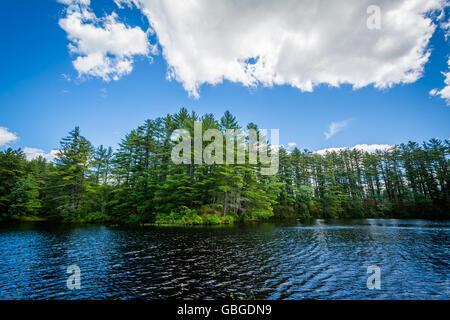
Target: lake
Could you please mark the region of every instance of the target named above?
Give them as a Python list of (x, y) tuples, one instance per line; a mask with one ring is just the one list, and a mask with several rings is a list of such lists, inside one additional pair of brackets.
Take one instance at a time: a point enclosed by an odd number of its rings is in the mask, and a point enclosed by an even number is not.
[[(147, 227), (138, 229), (85, 226), (55, 225), (44, 223), (1, 224), (0, 229), (0, 299), (224, 299), (228, 298), (261, 299), (449, 299), (449, 270), (450, 222), (418, 220), (363, 219), (359, 220), (316, 220), (308, 222), (262, 223), (215, 227)], [(66, 284), (68, 278), (67, 267), (75, 264), (80, 270), (80, 289), (69, 290)], [(380, 289), (367, 289), (368, 266), (380, 267)]]

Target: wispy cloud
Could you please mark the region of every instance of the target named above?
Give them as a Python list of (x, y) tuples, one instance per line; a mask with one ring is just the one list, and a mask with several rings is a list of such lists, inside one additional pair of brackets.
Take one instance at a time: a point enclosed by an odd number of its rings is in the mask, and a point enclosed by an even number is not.
[[(445, 84), (444, 88), (440, 89), (435, 88), (430, 91), (430, 95), (435, 96), (439, 96), (446, 101), (447, 106), (450, 106), (450, 57), (447, 62), (449, 69), (447, 72), (441, 72), (444, 76), (444, 84)], [(441, 24), (441, 29), (445, 31), (445, 38), (447, 42), (450, 37), (450, 21), (448, 21)], [(442, 14), (444, 13), (443, 11)]]
[(107, 96), (107, 89), (105, 88), (103, 88), (98, 91), (100, 91), (100, 95), (102, 98), (106, 98)]
[(4, 127), (0, 127), (0, 147), (6, 146), (8, 144), (17, 140), (18, 140), (18, 136), (15, 134), (9, 131), (9, 129)]
[(386, 144), (373, 144), (369, 145), (365, 144), (359, 144), (352, 147), (342, 147), (328, 148), (316, 151), (315, 153), (322, 155), (324, 155), (328, 153), (344, 151), (345, 150), (359, 150), (364, 152), (373, 153), (374, 153), (378, 151), (386, 151), (393, 150), (394, 146)]
[[(430, 91), (430, 95), (435, 96), (439, 96), (443, 99), (445, 99), (447, 105), (450, 106), (450, 71), (448, 72), (442, 72), (443, 76), (444, 74), (445, 80), (444, 78), (445, 87), (439, 90), (440, 89), (433, 89)], [(448, 61), (449, 68), (450, 70), (450, 58)]]
[(332, 137), (346, 127), (347, 127), (350, 120), (351, 119), (348, 119), (343, 121), (337, 122), (332, 122), (330, 123), (328, 131), (324, 133), (326, 140), (330, 139)]
[(69, 81), (68, 82), (72, 80), (70, 76), (71, 75), (63, 74), (65, 73), (61, 74), (61, 79), (65, 81)]

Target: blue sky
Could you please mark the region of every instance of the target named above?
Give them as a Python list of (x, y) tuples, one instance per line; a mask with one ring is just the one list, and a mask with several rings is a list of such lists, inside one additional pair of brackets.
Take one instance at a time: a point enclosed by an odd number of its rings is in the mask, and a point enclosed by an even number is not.
[[(0, 55), (0, 126), (17, 135), (18, 139), (2, 146), (39, 148), (46, 152), (58, 148), (60, 139), (76, 126), (80, 126), (83, 134), (95, 145), (101, 144), (116, 147), (125, 134), (148, 119), (175, 112), (182, 106), (201, 114), (212, 113), (219, 117), (229, 109), (243, 126), (252, 121), (262, 128), (280, 128), (280, 144), (295, 142), (298, 147), (316, 150), (331, 147), (349, 147), (359, 144), (396, 144), (412, 140), (420, 142), (431, 138), (450, 139), (450, 108), (442, 97), (429, 95), (430, 90), (444, 87), (444, 72), (448, 71), (449, 46), (445, 39), (445, 30), (437, 27), (428, 45), (431, 55), (424, 66), (423, 76), (411, 83), (395, 85), (391, 88), (377, 89), (372, 84), (356, 90), (349, 84), (331, 87), (326, 83), (318, 84), (312, 92), (304, 92), (287, 84), (249, 87), (241, 82), (224, 81), (216, 84), (205, 82), (201, 84), (198, 98), (192, 97), (184, 87), (182, 80), (167, 80), (168, 60), (162, 54), (162, 46), (158, 41), (158, 33), (149, 35), (149, 42), (158, 46), (159, 52), (148, 57), (137, 55), (133, 58), (133, 70), (116, 81), (108, 81), (94, 76), (80, 77), (72, 62), (78, 55), (68, 51), (68, 33), (60, 27), (59, 21), (67, 15), (67, 6), (52, 0), (32, 1), (5, 0), (0, 3), (0, 37), (2, 44)], [(90, 11), (101, 17), (114, 11), (120, 13), (117, 19), (126, 25), (148, 30), (148, 19), (136, 7), (119, 9), (113, 1), (91, 0)], [(324, 134), (333, 122), (337, 123), (346, 121), (339, 132), (327, 139)]]

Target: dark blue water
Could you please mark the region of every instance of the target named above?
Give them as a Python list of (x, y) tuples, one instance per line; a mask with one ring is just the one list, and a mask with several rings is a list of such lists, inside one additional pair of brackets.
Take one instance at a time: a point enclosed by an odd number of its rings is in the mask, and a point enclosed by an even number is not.
[[(308, 224), (295, 223), (283, 224), (258, 224), (223, 227), (159, 228), (127, 229), (98, 226), (57, 226), (39, 224), (1, 225), (0, 230), (0, 299), (158, 299), (176, 298), (199, 299), (221, 298), (290, 299), (449, 299), (449, 270), (450, 222), (415, 220), (368, 220), (334, 221), (317, 220)], [(69, 290), (66, 285), (67, 267), (75, 264), (80, 268), (81, 289)], [(367, 289), (367, 266), (375, 265), (380, 268), (381, 289)]]

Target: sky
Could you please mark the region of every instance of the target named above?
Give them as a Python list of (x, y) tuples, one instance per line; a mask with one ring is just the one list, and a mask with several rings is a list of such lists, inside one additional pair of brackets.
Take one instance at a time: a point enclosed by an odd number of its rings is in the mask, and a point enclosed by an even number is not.
[(177, 112), (182, 106), (199, 114), (212, 113), (218, 118), (229, 109), (242, 126), (254, 121), (261, 128), (280, 130), (280, 143), (290, 149), (297, 147), (314, 151), (332, 148), (360, 146), (369, 150), (407, 142), (450, 138), (449, 1), (431, 0), (325, 1), (292, 1), (288, 2), (244, 0), (237, 2), (213, 0), (180, 1), (166, 0), (2, 0), (0, 4), (0, 150), (10, 147), (24, 149), (30, 159), (40, 154), (52, 159), (62, 137), (76, 126), (94, 144), (116, 147), (123, 137), (146, 120)]

